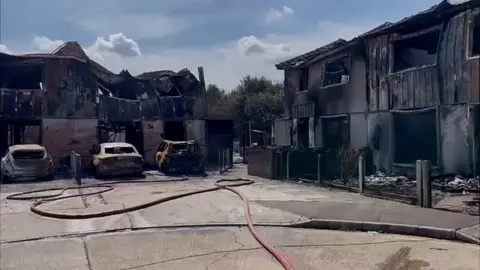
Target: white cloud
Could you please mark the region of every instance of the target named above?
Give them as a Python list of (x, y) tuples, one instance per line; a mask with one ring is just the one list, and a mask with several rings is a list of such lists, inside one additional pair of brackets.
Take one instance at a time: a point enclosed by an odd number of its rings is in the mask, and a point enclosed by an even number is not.
[[(84, 48), (85, 52), (91, 57), (97, 60), (104, 60), (115, 55), (124, 58), (133, 57), (142, 55), (138, 44), (132, 39), (128, 38), (122, 33), (110, 34), (106, 40), (104, 37), (98, 37), (94, 43), (88, 47)], [(44, 36), (34, 36), (33, 41), (36, 50), (42, 52), (52, 52), (65, 42), (61, 40), (52, 40)]]
[(51, 52), (57, 48), (65, 42), (61, 40), (52, 40), (47, 37), (43, 36), (39, 36), (35, 35), (33, 38), (33, 41), (34, 47), (37, 51), (42, 52), (48, 53)]
[(115, 54), (122, 57), (133, 57), (142, 55), (139, 46), (137, 42), (132, 39), (128, 38), (122, 33), (110, 34), (107, 40), (103, 37), (98, 37), (94, 44), (87, 48), (86, 51), (90, 56), (98, 59), (102, 59), (107, 58)]
[(266, 23), (272, 23), (280, 20), (286, 17), (289, 17), (294, 15), (294, 10), (289, 7), (285, 6), (283, 6), (282, 9), (278, 9), (272, 8), (269, 10), (265, 16), (265, 19), (264, 19)]
[(0, 52), (10, 54), (14, 53), (10, 50), (9, 49), (6, 45), (2, 44), (0, 44)]
[[(91, 57), (116, 73), (127, 68), (133, 75), (148, 71), (167, 69), (178, 70), (186, 67), (196, 73), (197, 67), (204, 66), (205, 76), (208, 83), (214, 83), (226, 89), (231, 89), (236, 86), (242, 77), (246, 75), (263, 76), (278, 80), (282, 80), (283, 73), (275, 68), (274, 64), (291, 57), (314, 49), (340, 38), (348, 39), (368, 30), (374, 27), (374, 23), (351, 25), (327, 21), (320, 23), (316, 26), (300, 34), (288, 35), (245, 36), (238, 39), (216, 45), (206, 49), (169, 49), (151, 53), (141, 52), (141, 43), (137, 44), (134, 40), (120, 33), (111, 35), (106, 38), (99, 38), (89, 46), (85, 47), (85, 51)], [(42, 39), (47, 43), (47, 39)]]

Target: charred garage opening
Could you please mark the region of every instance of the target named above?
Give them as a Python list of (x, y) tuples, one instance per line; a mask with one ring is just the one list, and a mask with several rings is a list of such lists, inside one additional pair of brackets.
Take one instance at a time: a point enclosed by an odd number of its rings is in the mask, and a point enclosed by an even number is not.
[(209, 119), (206, 120), (207, 126), (207, 133), (208, 143), (207, 141), (208, 149), (208, 153), (207, 160), (210, 162), (218, 162), (218, 155), (219, 151), (227, 149), (233, 150), (233, 143), (234, 131), (233, 133), (234, 125), (234, 120), (217, 120)]
[(337, 116), (322, 117), (323, 143), (325, 148), (337, 150), (343, 147), (349, 147), (349, 141), (350, 137), (349, 130), (349, 123), (347, 115), (341, 115)]
[(184, 121), (164, 121), (163, 123), (164, 139), (174, 141), (184, 141), (186, 136)]
[(430, 160), (432, 165), (436, 166), (438, 162), (437, 157), (437, 134), (436, 111), (433, 107), (432, 109), (424, 109), (420, 111), (408, 111), (402, 112), (398, 111), (392, 113), (394, 136), (394, 151), (393, 162), (396, 164), (407, 164), (411, 165), (415, 164), (416, 160)]

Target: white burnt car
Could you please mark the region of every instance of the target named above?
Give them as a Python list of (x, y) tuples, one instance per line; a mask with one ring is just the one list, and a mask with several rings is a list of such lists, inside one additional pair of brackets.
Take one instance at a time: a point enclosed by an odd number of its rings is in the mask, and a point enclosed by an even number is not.
[(92, 167), (95, 177), (115, 176), (132, 175), (139, 176), (143, 174), (143, 169), (144, 161), (142, 156), (134, 146), (130, 144), (122, 142), (109, 142), (96, 145), (92, 151), (93, 158), (92, 161)]
[(54, 170), (54, 165), (51, 157), (43, 146), (36, 144), (21, 144), (19, 145), (13, 145), (9, 147), (4, 155), (1, 159), (1, 174), (2, 180), (12, 180), (20, 178), (24, 178), (45, 179), (51, 176)]

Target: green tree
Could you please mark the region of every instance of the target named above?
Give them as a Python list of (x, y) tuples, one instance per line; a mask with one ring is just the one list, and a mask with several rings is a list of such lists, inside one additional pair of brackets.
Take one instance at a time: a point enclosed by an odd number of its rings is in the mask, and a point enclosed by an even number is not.
[(245, 76), (240, 82), (238, 86), (231, 91), (227, 92), (213, 84), (208, 85), (207, 92), (208, 111), (210, 117), (220, 117), (234, 119), (238, 124), (244, 121), (252, 121), (255, 128), (264, 130), (269, 128), (271, 121), (280, 116), (283, 112), (283, 86), (282, 84), (263, 77)]

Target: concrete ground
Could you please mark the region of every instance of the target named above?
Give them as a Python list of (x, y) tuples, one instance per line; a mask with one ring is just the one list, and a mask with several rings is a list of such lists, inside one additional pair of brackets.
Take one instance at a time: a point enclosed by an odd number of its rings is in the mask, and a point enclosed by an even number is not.
[[(59, 220), (41, 217), (29, 211), (31, 202), (5, 200), (6, 195), (41, 188), (64, 187), (73, 185), (71, 180), (60, 180), (44, 183), (29, 184), (25, 183), (2, 185), (0, 196), (1, 244), (0, 269), (282, 269), (265, 250), (261, 250), (245, 228), (218, 227), (173, 229), (172, 226), (239, 224), (245, 224), (243, 202), (234, 194), (225, 190), (191, 196), (141, 210), (109, 217), (84, 220)], [(212, 187), (214, 182), (222, 177), (228, 178), (247, 177), (257, 181), (254, 185), (236, 188), (251, 200), (251, 211), (254, 223), (266, 225), (285, 225), (317, 218), (388, 222), (462, 229), (478, 236), (478, 217), (430, 209), (423, 209), (398, 203), (368, 198), (356, 194), (247, 176), (244, 167), (221, 176), (217, 174), (205, 178), (195, 177), (183, 182), (117, 184), (115, 190), (101, 195), (77, 197), (39, 206), (44, 210), (62, 213), (89, 213), (122, 208), (183, 192)], [(477, 269), (480, 264), (480, 251), (478, 246), (423, 238), (369, 233), (360, 233), (265, 227), (259, 227), (258, 232), (272, 244), (278, 246), (292, 261), (296, 269), (355, 269), (395, 269), (449, 269)], [(156, 173), (147, 173), (147, 180), (160, 180), (166, 178)], [(98, 183), (102, 181), (89, 179), (85, 183)], [(78, 191), (67, 191), (66, 195), (78, 194)]]
[[(84, 270), (95, 269), (103, 270), (136, 269), (188, 269), (209, 270), (240, 269), (251, 270), (255, 269), (276, 270), (283, 269), (253, 238), (246, 228), (205, 228), (198, 229), (146, 230), (142, 231), (100, 234), (80, 237), (50, 239), (2, 245), (1, 268), (5, 270), (16, 269), (28, 270), (41, 269), (57, 270), (66, 269)], [(374, 235), (367, 233), (260, 227), (257, 232), (289, 258), (295, 269), (307, 270), (312, 269), (344, 269), (387, 270), (404, 269), (408, 270), (423, 269), (454, 269), (477, 270), (480, 261), (476, 260), (480, 251), (479, 246), (414, 237), (393, 235)]]

